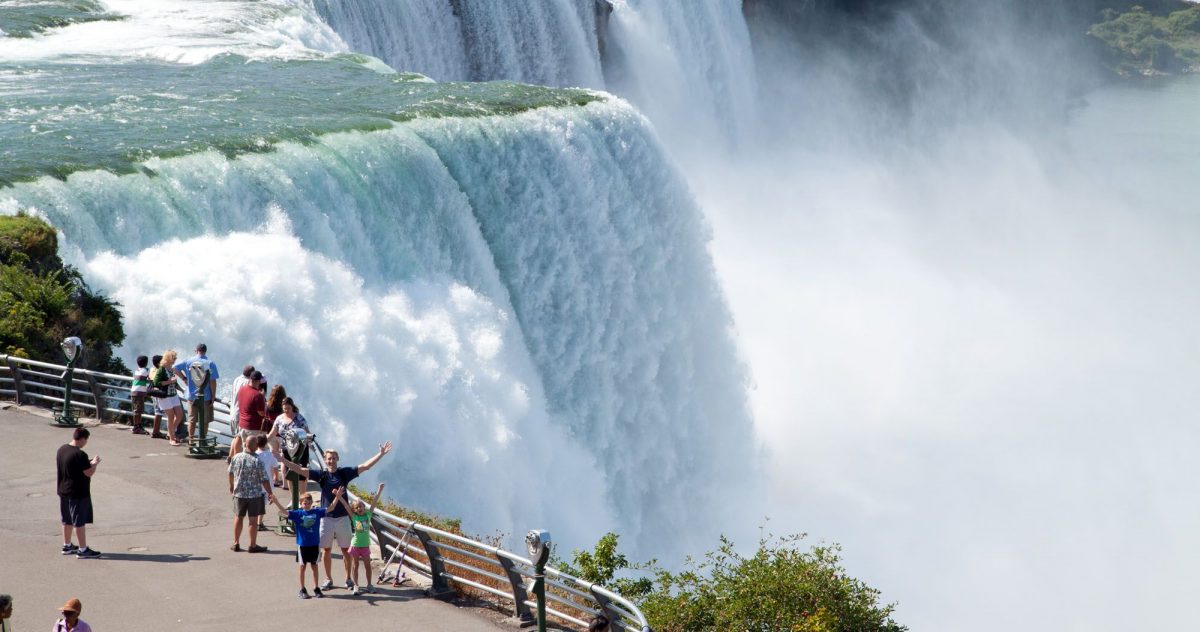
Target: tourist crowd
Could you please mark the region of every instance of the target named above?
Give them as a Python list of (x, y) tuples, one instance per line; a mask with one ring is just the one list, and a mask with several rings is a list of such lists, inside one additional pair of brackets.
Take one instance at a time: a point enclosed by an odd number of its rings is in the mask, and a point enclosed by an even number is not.
[[(258, 553), (268, 549), (256, 540), (268, 503), (281, 510), (281, 520), (290, 524), (296, 538), (300, 599), (310, 598), (306, 583), (306, 569), (312, 569), (314, 597), (334, 587), (332, 571), (333, 545), (338, 546), (345, 571), (345, 588), (355, 595), (372, 591), (370, 524), (384, 485), (380, 484), (369, 504), (357, 499), (347, 503), (347, 485), (379, 462), (393, 448), (390, 441), (380, 444), (376, 453), (357, 466), (341, 467), (339, 452), (326, 449), (321, 456), (325, 467), (309, 468), (313, 432), (293, 399), (279, 383), (268, 391), (265, 375), (250, 364), (233, 381), (229, 403), (232, 438), (227, 462), (229, 492), (233, 506), (232, 552)], [(202, 416), (211, 422), (220, 374), (216, 363), (207, 356), (207, 345), (200, 343), (192, 357), (180, 360), (176, 351), (168, 348), (161, 355), (137, 357), (131, 387), (132, 433), (168, 440), (172, 446), (196, 446)], [(76, 427), (71, 441), (57, 450), (57, 476), (63, 537), (62, 554), (84, 559), (101, 558), (102, 554), (88, 545), (87, 528), (93, 521), (90, 483), (101, 463), (100, 457), (91, 457), (84, 451), (90, 436), (89, 429)], [(89, 630), (86, 623), (74, 623), (81, 607), (75, 599), (62, 608), (66, 630)], [(284, 506), (274, 495), (274, 489), (288, 489), (295, 485), (300, 506)], [(312, 495), (306, 492), (310, 481), (320, 490), (321, 506), (315, 508)], [(325, 582), (320, 582), (317, 560), (322, 557)], [(243, 531), (248, 531), (248, 547), (241, 546)], [(184, 402), (188, 402), (188, 422), (184, 428)], [(151, 415), (150, 430), (146, 429), (146, 417)], [(365, 586), (359, 578), (365, 570)]]

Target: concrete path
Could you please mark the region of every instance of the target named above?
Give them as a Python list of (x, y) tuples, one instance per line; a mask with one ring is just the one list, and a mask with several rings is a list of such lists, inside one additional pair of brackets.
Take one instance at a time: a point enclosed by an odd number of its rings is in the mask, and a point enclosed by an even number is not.
[[(0, 592), (14, 595), (13, 629), (18, 632), (49, 630), (58, 615), (56, 609), (73, 596), (83, 601), (82, 617), (98, 632), (239, 630), (254, 632), (274, 629), (493, 632), (518, 630), (512, 621), (485, 610), (459, 607), (424, 597), (421, 587), (384, 588), (379, 593), (353, 597), (344, 589), (333, 589), (325, 599), (299, 600), (294, 540), (263, 531), (259, 541), (271, 550), (262, 554), (234, 553), (228, 548), (232, 540), (232, 515), (223, 460), (201, 461), (182, 457), (183, 448), (171, 448), (166, 441), (132, 435), (124, 425), (88, 426), (92, 433), (86, 452), (103, 460), (91, 484), (97, 522), (88, 528), (88, 543), (105, 554), (101, 560), (82, 560), (60, 554), (61, 536), (55, 478), (55, 452), (60, 445), (70, 440), (70, 430), (48, 426), (48, 412), (5, 405), (0, 412)], [(343, 580), (339, 559), (334, 559), (334, 580)], [(276, 511), (268, 511), (268, 525), (274, 524)]]

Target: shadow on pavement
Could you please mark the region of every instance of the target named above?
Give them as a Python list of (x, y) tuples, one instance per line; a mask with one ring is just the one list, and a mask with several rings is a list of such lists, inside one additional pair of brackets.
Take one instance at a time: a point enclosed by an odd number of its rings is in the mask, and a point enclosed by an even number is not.
[(203, 556), (194, 556), (188, 553), (172, 554), (164, 554), (121, 552), (116, 553), (106, 552), (100, 560), (130, 561), (166, 563), (181, 563), (195, 561), (209, 561), (211, 558)]
[(376, 587), (373, 592), (355, 596), (343, 591), (334, 592), (326, 591), (324, 598), (351, 601), (362, 601), (373, 606), (389, 602), (406, 602), (425, 598), (424, 592), (421, 588), (397, 589), (381, 589)]

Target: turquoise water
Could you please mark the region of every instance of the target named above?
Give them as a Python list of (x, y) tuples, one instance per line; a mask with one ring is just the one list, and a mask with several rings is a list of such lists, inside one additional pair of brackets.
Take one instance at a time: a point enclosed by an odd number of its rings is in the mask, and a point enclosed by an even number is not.
[(319, 135), (342, 131), (387, 129), (393, 122), (424, 118), (510, 115), (535, 108), (581, 105), (601, 98), (592, 92), (499, 82), (477, 84), (429, 82), (417, 75), (380, 72), (371, 58), (347, 54), (321, 59), (252, 60), (228, 53), (194, 66), (155, 62), (79, 64), (0, 64), (0, 90), (5, 104), (0, 117), (0, 185), (47, 175), (61, 178), (75, 171), (98, 168), (128, 174), (149, 157), (169, 157), (213, 149), (229, 155), (266, 150), (281, 141), (309, 142)]
[(123, 357), (190, 345), (201, 335), (222, 367), (254, 363), (295, 396), (325, 443), (359, 454), (400, 435), (395, 455), (373, 471), (417, 507), (462, 518), (475, 531), (519, 533), (531, 524), (553, 524), (559, 541), (585, 547), (607, 530), (620, 530), (630, 547), (681, 548), (739, 502), (727, 480), (748, 480), (735, 493), (749, 499), (757, 470), (743, 375), (707, 247), (709, 235), (698, 207), (645, 117), (621, 100), (588, 90), (551, 88), (507, 82), (435, 83), (354, 53), (301, 1), (112, 0), (106, 5), (126, 19), (72, 24), (30, 37), (0, 39), (0, 213), (26, 212), (45, 218), (60, 231), (60, 252), (94, 286), (123, 304), (127, 335)]
[(52, 29), (86, 22), (106, 20), (121, 20), (122, 16), (109, 12), (102, 3), (94, 0), (0, 0), (0, 37), (29, 38)]

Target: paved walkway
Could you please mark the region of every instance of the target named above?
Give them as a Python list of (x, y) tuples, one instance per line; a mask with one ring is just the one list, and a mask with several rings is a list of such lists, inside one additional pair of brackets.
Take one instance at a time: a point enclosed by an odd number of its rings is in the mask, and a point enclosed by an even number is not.
[[(101, 560), (82, 560), (60, 554), (61, 540), (54, 458), (58, 446), (70, 440), (70, 430), (48, 426), (48, 413), (35, 409), (19, 409), (4, 402), (0, 415), (0, 592), (14, 595), (13, 629), (20, 632), (49, 630), (57, 616), (57, 608), (72, 596), (83, 601), (83, 618), (98, 632), (239, 630), (257, 632), (272, 629), (491, 632), (518, 630), (516, 625), (491, 613), (456, 606), (425, 597), (420, 587), (385, 588), (376, 594), (353, 597), (344, 589), (333, 589), (325, 599), (299, 600), (294, 540), (264, 531), (259, 541), (271, 549), (264, 554), (231, 553), (232, 516), (223, 461), (190, 460), (163, 441), (132, 435), (124, 425), (89, 426), (92, 433), (86, 452), (103, 459), (91, 486), (97, 522), (88, 528), (89, 544), (105, 554)], [(343, 578), (339, 560), (334, 559), (334, 579)], [(268, 511), (268, 524), (275, 523), (275, 510)]]

